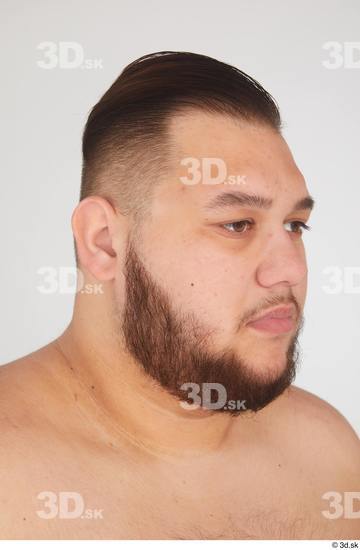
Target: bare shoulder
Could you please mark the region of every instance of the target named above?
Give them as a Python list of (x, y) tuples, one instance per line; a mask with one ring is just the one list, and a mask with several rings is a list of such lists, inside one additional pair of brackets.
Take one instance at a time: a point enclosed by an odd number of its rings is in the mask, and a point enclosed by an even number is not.
[(56, 358), (52, 345), (49, 344), (25, 356), (0, 366), (0, 413), (1, 433), (8, 426), (13, 425), (16, 421), (16, 419), (25, 421), (27, 412), (31, 411), (33, 416), (42, 409), (42, 402), (41, 396), (46, 395), (51, 395), (51, 390), (55, 390), (56, 380), (56, 376), (53, 376), (57, 369)]
[(64, 378), (68, 369), (52, 342), (25, 356), (0, 366), (0, 460), (2, 465), (7, 461), (13, 468), (19, 459), (23, 462), (24, 455), (37, 448), (41, 447), (43, 441), (46, 437), (55, 436), (65, 422), (65, 411), (70, 410), (74, 397)]
[(351, 499), (360, 491), (360, 439), (348, 421), (333, 405), (316, 395), (299, 387), (291, 385), (280, 397), (270, 404), (268, 412), (264, 409), (263, 422), (259, 422), (266, 437), (267, 451), (266, 458), (270, 464), (268, 479), (272, 479), (270, 475), (273, 471), (271, 460), (272, 453), (279, 457), (278, 466), (284, 478), (282, 494), (293, 503), (289, 509), (300, 508), (294, 516), (294, 525), (301, 524), (301, 517), (305, 518), (301, 532), (306, 534), (312, 525), (313, 533), (309, 538), (353, 538), (359, 536), (359, 522), (353, 519), (349, 510), (353, 505)]
[(321, 458), (322, 463), (326, 462), (333, 465), (338, 471), (342, 471), (345, 477), (352, 479), (360, 479), (360, 439), (356, 432), (343, 414), (327, 401), (312, 393), (296, 386), (291, 385), (281, 398), (279, 406), (283, 411), (281, 424), (285, 422), (287, 431), (302, 448), (306, 448), (311, 457)]
[(313, 393), (293, 385), (288, 388), (286, 399), (290, 414), (294, 414), (303, 424), (304, 428), (308, 427), (311, 431), (318, 429), (324, 430), (324, 435), (329, 437), (342, 438), (349, 443), (354, 445), (359, 448), (360, 442), (358, 435), (349, 422), (340, 411), (328, 402)]
[[(39, 494), (43, 491), (58, 486), (62, 488), (67, 481), (67, 471), (62, 464), (77, 465), (75, 453), (71, 454), (77, 434), (76, 414), (67, 416), (66, 411), (71, 411), (73, 396), (66, 391), (66, 385), (62, 383), (62, 366), (56, 353), (50, 344), (24, 357), (0, 366), (0, 513), (1, 517), (0, 538), (38, 538), (40, 534), (46, 538), (46, 529), (50, 526), (39, 519), (35, 511), (39, 509)], [(80, 479), (77, 470), (73, 475)]]
[(0, 511), (2, 520), (0, 531), (0, 538), (18, 538), (18, 533), (23, 534), (27, 525), (28, 511), (34, 506), (32, 502), (35, 492), (32, 488), (37, 479), (36, 468), (38, 461), (39, 453), (38, 449), (43, 444), (41, 434), (45, 432), (48, 421), (47, 407), (48, 403), (47, 399), (49, 383), (47, 369), (51, 355), (48, 348), (43, 348), (25, 356), (0, 366)]

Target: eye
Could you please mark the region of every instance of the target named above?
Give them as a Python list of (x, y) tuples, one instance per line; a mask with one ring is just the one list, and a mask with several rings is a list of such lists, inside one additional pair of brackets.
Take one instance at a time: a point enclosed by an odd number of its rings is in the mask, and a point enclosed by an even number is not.
[(245, 229), (246, 227), (251, 228), (254, 224), (254, 222), (250, 220), (238, 220), (240, 221), (230, 222), (225, 224), (221, 224), (221, 228), (226, 228), (226, 231), (234, 233), (242, 234), (246, 232)]
[(291, 230), (291, 232), (296, 234), (302, 235), (304, 229), (305, 230), (309, 230), (312, 228), (305, 223), (301, 221), (289, 221), (291, 222), (286, 222), (285, 226), (286, 225), (295, 226), (295, 230)]
[[(249, 232), (255, 224), (255, 222), (251, 220), (237, 220), (239, 221), (230, 222), (220, 225), (220, 227), (229, 233), (237, 234), (241, 235)], [(295, 234), (301, 236), (304, 230), (309, 230), (312, 228), (304, 222), (297, 220), (288, 222), (284, 224), (290, 226), (290, 232)]]

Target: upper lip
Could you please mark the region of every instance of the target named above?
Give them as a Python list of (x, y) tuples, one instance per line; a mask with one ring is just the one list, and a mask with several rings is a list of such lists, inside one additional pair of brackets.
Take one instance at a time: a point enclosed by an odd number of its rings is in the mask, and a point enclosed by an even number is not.
[(283, 306), (285, 305), (281, 306), (280, 306), (267, 310), (258, 316), (254, 318), (253, 318), (248, 322), (253, 322), (261, 319), (268, 318), (278, 318), (278, 319), (291, 317), (292, 319), (295, 315), (295, 307), (292, 305)]

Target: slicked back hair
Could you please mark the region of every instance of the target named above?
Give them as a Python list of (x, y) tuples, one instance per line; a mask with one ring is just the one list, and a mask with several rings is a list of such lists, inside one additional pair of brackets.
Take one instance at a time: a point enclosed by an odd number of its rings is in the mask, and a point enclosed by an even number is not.
[(139, 213), (144, 213), (149, 205), (154, 184), (159, 183), (171, 166), (171, 140), (168, 130), (170, 119), (174, 116), (193, 109), (211, 114), (218, 114), (251, 122), (264, 124), (271, 127), (277, 131), (281, 131), (281, 119), (277, 104), (271, 95), (255, 80), (237, 68), (207, 56), (188, 52), (162, 51), (146, 55), (134, 61), (127, 66), (90, 112), (83, 134), (83, 162), (80, 200), (91, 195), (100, 195), (106, 198), (124, 215), (132, 213), (136, 220)]

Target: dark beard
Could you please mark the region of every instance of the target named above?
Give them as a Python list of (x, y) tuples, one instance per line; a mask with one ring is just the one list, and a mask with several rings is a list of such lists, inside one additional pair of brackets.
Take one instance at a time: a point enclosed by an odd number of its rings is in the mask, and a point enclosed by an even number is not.
[[(279, 375), (266, 378), (255, 373), (249, 364), (238, 358), (230, 348), (217, 353), (212, 352), (209, 343), (211, 331), (206, 331), (192, 315), (177, 312), (172, 308), (169, 296), (156, 283), (139, 258), (129, 239), (125, 265), (126, 289), (126, 300), (122, 317), (122, 328), (124, 340), (128, 350), (149, 376), (175, 397), (190, 404), (194, 402), (188, 388), (182, 389), (183, 384), (194, 383), (203, 388), (203, 384), (221, 384), (226, 389), (226, 403), (217, 408), (202, 401), (202, 407), (217, 412), (223, 412), (236, 416), (244, 410), (258, 411), (282, 394), (295, 378), (299, 354), (297, 349), (298, 337), (302, 324), (298, 329), (289, 346), (286, 355), (286, 365)], [(229, 408), (229, 400), (241, 405), (240, 408)]]

